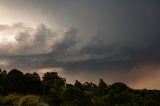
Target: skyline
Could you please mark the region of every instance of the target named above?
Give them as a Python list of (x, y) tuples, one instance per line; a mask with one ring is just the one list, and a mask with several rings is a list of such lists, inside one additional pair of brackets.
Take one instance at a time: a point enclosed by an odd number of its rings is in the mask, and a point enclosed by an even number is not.
[(102, 77), (108, 84), (119, 81), (123, 82), (132, 87), (137, 88), (160, 89), (160, 45), (159, 41), (160, 37), (160, 0), (144, 0), (140, 1), (136, 0), (124, 0), (120, 1), (116, 0), (103, 0), (99, 1), (95, 0), (82, 1), (66, 0), (14, 0), (0, 0), (0, 12), (1, 16), (0, 21), (0, 68), (8, 70), (16, 68), (24, 72), (32, 72), (34, 71), (42, 75), (44, 73), (48, 71), (55, 71), (64, 77), (67, 81), (72, 83), (76, 79), (83, 82), (87, 81), (96, 82)]

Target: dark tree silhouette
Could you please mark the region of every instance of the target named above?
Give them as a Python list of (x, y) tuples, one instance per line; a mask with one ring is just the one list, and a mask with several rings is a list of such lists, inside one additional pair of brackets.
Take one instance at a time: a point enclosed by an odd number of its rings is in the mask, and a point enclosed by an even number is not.
[(117, 93), (122, 92), (126, 90), (130, 89), (128, 86), (120, 82), (117, 82), (113, 84), (110, 86), (111, 89)]
[(76, 79), (74, 86), (76, 89), (83, 90), (83, 85), (77, 80)]
[(16, 92), (23, 93), (23, 92), (24, 88), (23, 90), (24, 86), (24, 77), (22, 72), (16, 69), (12, 69), (7, 75), (7, 86), (9, 91), (12, 92)]
[(32, 94), (41, 94), (42, 92), (42, 85), (39, 75), (37, 73), (29, 74), (31, 73), (26, 73), (24, 76), (24, 88), (25, 92), (23, 93)]
[(109, 91), (109, 87), (108, 86), (103, 80), (104, 79), (100, 79), (99, 82), (98, 87), (96, 89), (96, 95), (98, 96), (102, 96), (106, 95)]
[(44, 74), (42, 78), (42, 81), (44, 89), (44, 93), (45, 93), (49, 92), (51, 88), (60, 88), (65, 86), (65, 79), (64, 79), (60, 77), (59, 77), (57, 72), (48, 72)]
[(6, 70), (2, 71), (0, 68), (0, 95), (6, 94), (8, 92), (6, 88), (7, 88), (6, 80), (7, 78), (6, 79), (7, 75), (7, 71)]
[[(47, 104), (50, 106), (160, 106), (160, 90), (149, 90), (145, 89), (141, 90), (137, 90), (129, 88), (126, 84), (119, 82), (113, 83), (112, 85), (108, 85), (102, 80), (104, 79), (100, 79), (98, 85), (95, 84), (91, 82), (86, 82), (82, 84), (82, 83), (77, 80), (76, 80), (74, 84), (68, 84), (65, 79), (58, 76), (58, 73), (54, 72), (48, 72), (44, 74), (42, 78), (36, 73), (28, 73), (24, 74), (20, 71), (16, 69), (12, 69), (8, 74), (6, 70), (2, 71), (0, 68), (0, 105), (4, 106), (11, 105), (18, 105), (19, 104), (24, 105), (29, 104), (33, 104), (33, 106), (43, 106)], [(29, 95), (31, 96), (22, 97), (25, 95)], [(18, 104), (14, 103), (19, 102)], [(14, 95), (12, 94), (10, 93), (14, 93)], [(39, 104), (34, 104), (37, 103)]]
[(59, 78), (58, 73), (56, 72), (48, 72), (44, 74), (42, 78), (43, 81), (49, 81), (54, 80)]
[(90, 97), (85, 94), (84, 92), (79, 89), (73, 88), (67, 88), (69, 89), (65, 89), (63, 95), (65, 102), (64, 100), (64, 104), (69, 104), (67, 105), (76, 104), (78, 106), (90, 106), (91, 105), (91, 101)]

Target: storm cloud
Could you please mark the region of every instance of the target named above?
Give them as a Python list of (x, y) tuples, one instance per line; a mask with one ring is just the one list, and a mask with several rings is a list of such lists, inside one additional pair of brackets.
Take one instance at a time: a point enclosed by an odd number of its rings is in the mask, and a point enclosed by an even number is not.
[[(19, 14), (23, 14), (27, 17), (31, 16), (34, 21), (31, 22), (38, 22), (33, 25), (27, 24), (27, 20), (31, 18), (20, 18), (20, 20), (25, 19), (21, 22), (19, 21), (13, 24), (0, 24), (0, 64), (2, 68), (8, 69), (17, 68), (25, 72), (32, 71), (36, 71), (41, 73), (46, 72), (43, 70), (58, 71), (67, 77), (68, 76), (69, 80), (78, 78), (78, 80), (84, 81), (89, 80), (94, 81), (102, 77), (108, 82), (121, 81), (126, 83), (134, 87), (146, 87), (150, 88), (154, 87), (159, 88), (158, 81), (160, 77), (159, 75), (160, 55), (160, 41), (159, 43), (160, 35), (160, 3), (158, 0), (152, 1), (149, 0), (143, 1), (134, 0), (136, 1), (110, 1), (102, 0), (101, 2), (95, 1), (77, 1), (79, 2), (71, 1), (53, 1), (49, 0), (45, 1), (40, 0), (37, 2), (25, 1), (26, 3), (25, 8), (20, 7), (18, 8), (14, 2), (1, 2), (8, 8), (12, 10), (18, 11), (16, 17), (20, 17)], [(20, 0), (17, 4), (23, 4)], [(26, 10), (27, 7), (30, 10)], [(155, 76), (153, 80), (151, 78)]]

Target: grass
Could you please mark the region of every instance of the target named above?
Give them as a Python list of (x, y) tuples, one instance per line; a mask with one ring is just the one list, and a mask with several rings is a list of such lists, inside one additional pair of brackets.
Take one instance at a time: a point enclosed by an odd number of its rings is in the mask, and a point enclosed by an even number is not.
[(22, 106), (50, 106), (44, 102), (41, 98), (40, 96), (32, 95), (27, 95), (23, 96), (18, 94), (10, 94), (7, 96), (0, 96), (0, 105), (7, 105)]

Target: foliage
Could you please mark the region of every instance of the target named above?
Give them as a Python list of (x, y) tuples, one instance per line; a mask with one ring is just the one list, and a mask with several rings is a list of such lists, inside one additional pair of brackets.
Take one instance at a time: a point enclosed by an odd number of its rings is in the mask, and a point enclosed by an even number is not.
[(111, 85), (106, 84), (103, 80), (104, 79), (100, 79), (99, 83), (97, 85), (91, 82), (86, 82), (82, 84), (82, 83), (77, 80), (76, 80), (74, 84), (67, 84), (65, 79), (58, 76), (58, 73), (54, 72), (48, 72), (43, 74), (42, 78), (36, 73), (25, 73), (25, 74), (20, 71), (16, 69), (14, 69), (7, 73), (6, 69), (2, 71), (0, 68), (0, 105), (5, 106), (9, 105), (20, 106), (160, 106), (160, 90), (146, 90), (148, 89), (137, 90), (129, 88), (126, 84), (119, 82), (114, 83)]

